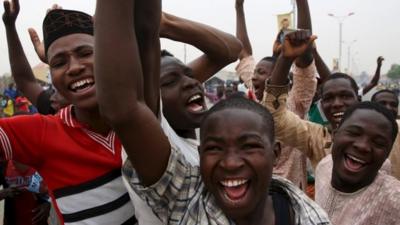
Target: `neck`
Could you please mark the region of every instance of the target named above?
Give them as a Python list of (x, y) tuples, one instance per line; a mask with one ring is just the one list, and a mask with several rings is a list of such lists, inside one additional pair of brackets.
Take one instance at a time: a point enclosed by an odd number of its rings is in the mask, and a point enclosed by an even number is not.
[(179, 136), (183, 138), (197, 139), (197, 138), (196, 134), (195, 129), (191, 129), (185, 130), (174, 129), (174, 130), (178, 135)]
[(94, 108), (93, 110), (81, 109), (75, 107), (72, 109), (74, 109), (73, 113), (74, 113), (76, 118), (79, 122), (84, 124), (88, 126), (91, 130), (97, 133), (105, 135), (109, 132), (111, 128), (108, 126), (100, 115), (98, 108), (98, 107)]
[(371, 175), (369, 179), (363, 182), (358, 183), (356, 184), (347, 182), (342, 179), (332, 171), (332, 176), (331, 183), (332, 187), (341, 192), (346, 193), (353, 193), (358, 191), (372, 184), (375, 179), (377, 175), (377, 173)]
[(273, 206), (272, 197), (268, 195), (267, 195), (262, 202), (260, 202), (256, 209), (249, 215), (244, 218), (241, 218), (234, 221), (236, 225), (274, 225), (275, 223), (275, 215)]

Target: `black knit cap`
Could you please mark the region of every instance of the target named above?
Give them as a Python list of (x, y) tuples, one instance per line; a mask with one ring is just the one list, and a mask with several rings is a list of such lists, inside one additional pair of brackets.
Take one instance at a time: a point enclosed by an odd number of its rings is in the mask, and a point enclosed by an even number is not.
[(85, 13), (79, 11), (59, 9), (57, 9), (49, 12), (46, 16), (43, 22), (43, 33), (45, 50), (46, 56), (49, 47), (53, 42), (62, 37), (72, 34), (80, 33), (92, 35), (94, 34), (94, 29), (93, 20), (92, 16)]

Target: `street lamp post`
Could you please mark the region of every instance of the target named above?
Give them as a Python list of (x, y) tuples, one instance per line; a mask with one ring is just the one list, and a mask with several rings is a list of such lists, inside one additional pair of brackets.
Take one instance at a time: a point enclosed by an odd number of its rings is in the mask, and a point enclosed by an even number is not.
[(331, 13), (328, 14), (328, 16), (335, 18), (336, 18), (339, 23), (339, 53), (338, 64), (339, 70), (341, 70), (342, 62), (342, 53), (343, 35), (343, 23), (345, 19), (355, 14), (356, 13), (352, 12), (344, 16), (337, 16)]
[(351, 68), (350, 70), (351, 64), (351, 48), (353, 44), (357, 42), (357, 40), (354, 40), (349, 43), (348, 44), (348, 59), (347, 72), (350, 76), (351, 73)]

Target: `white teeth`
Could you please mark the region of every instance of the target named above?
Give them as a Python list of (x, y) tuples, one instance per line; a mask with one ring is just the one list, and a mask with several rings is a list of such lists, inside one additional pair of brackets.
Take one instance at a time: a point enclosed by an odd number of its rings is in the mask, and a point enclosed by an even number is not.
[(221, 181), (221, 183), (223, 186), (230, 187), (236, 187), (244, 184), (249, 180), (228, 180), (224, 181)]
[(189, 99), (188, 103), (189, 102), (190, 103), (194, 101), (199, 100), (202, 98), (201, 95), (197, 94), (193, 96)]
[(342, 117), (344, 114), (344, 112), (341, 112), (333, 114), (334, 117)]
[(352, 160), (361, 164), (366, 164), (366, 162), (353, 156), (349, 155), (346, 156), (351, 159), (352, 159)]
[(70, 85), (71, 89), (75, 90), (83, 87), (84, 85), (89, 84), (93, 84), (94, 82), (93, 78), (88, 78), (86, 79), (74, 82), (74, 83)]

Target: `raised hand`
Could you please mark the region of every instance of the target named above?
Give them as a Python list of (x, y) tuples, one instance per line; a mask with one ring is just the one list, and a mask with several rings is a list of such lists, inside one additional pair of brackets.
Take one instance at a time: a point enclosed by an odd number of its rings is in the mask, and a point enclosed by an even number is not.
[(62, 9), (62, 6), (61, 6), (57, 4), (53, 4), (51, 8), (47, 9), (46, 15), (47, 14), (50, 12), (50, 11), (58, 9)]
[[(45, 53), (44, 45), (43, 41), (41, 41), (35, 29), (33, 28), (29, 28), (28, 30), (30, 37), (32, 43), (37, 54), (39, 58), (42, 62), (47, 64), (47, 59)], [(62, 8), (60, 5), (54, 4), (52, 7), (47, 10), (47, 14), (48, 13), (53, 10), (59, 9), (63, 9)]]
[(381, 56), (379, 56), (377, 60), (377, 62), (378, 66), (382, 66), (382, 63), (385, 59)]
[(19, 0), (11, 0), (11, 2), (7, 0), (3, 2), (4, 8), (3, 21), (6, 26), (16, 25), (15, 24), (16, 20), (20, 11)]
[(285, 38), (284, 42), (282, 46), (282, 53), (284, 57), (294, 59), (302, 55), (308, 48), (312, 47), (313, 42), (318, 38), (312, 34), (311, 36), (311, 32), (307, 30), (297, 30), (286, 35)]
[(33, 28), (29, 28), (28, 30), (30, 37), (31, 41), (38, 56), (41, 61), (47, 64), (47, 59), (45, 55), (45, 50), (43, 41), (41, 41), (35, 29)]

